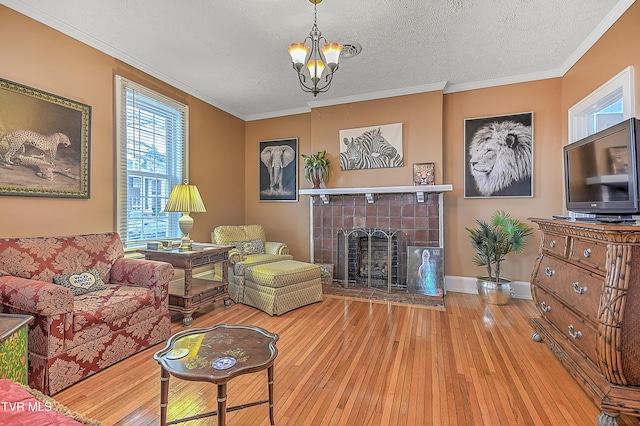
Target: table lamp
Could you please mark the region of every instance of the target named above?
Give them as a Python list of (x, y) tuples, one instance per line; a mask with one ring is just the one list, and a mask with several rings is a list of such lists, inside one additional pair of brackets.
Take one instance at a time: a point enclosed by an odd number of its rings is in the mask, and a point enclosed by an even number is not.
[(189, 234), (193, 226), (194, 220), (190, 217), (190, 213), (194, 213), (207, 212), (196, 185), (189, 185), (186, 179), (183, 184), (175, 185), (170, 195), (164, 210), (166, 212), (181, 212), (182, 216), (178, 221), (179, 227), (183, 236), (181, 240), (180, 251), (192, 251), (192, 246)]

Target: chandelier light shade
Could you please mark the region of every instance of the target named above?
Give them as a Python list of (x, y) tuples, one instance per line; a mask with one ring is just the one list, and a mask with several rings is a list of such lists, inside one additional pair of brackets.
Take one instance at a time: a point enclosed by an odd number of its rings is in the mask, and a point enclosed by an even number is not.
[(182, 234), (180, 251), (192, 251), (192, 246), (189, 234), (193, 226), (194, 220), (190, 217), (190, 213), (194, 213), (207, 212), (196, 185), (191, 185), (185, 180), (184, 184), (175, 185), (170, 195), (164, 210), (166, 212), (178, 212), (182, 213), (182, 217), (177, 221)]
[(323, 0), (309, 0), (314, 6), (314, 22), (308, 37), (302, 42), (291, 43), (288, 50), (291, 57), (294, 70), (297, 72), (301, 88), (304, 92), (313, 93), (314, 97), (319, 93), (328, 91), (332, 81), (333, 75), (338, 68), (339, 57), (343, 47), (340, 43), (327, 43), (317, 26), (317, 13), (316, 6)]

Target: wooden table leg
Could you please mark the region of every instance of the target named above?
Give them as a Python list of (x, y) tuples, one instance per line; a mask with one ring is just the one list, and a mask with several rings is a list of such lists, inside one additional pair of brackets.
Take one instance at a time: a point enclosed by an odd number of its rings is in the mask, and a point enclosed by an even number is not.
[(188, 313), (183, 313), (183, 327), (190, 327), (193, 321), (192, 314), (193, 301), (192, 300), (192, 268), (188, 267), (184, 269), (184, 310)]
[(160, 413), (161, 417), (160, 422), (161, 426), (166, 426), (167, 420), (168, 395), (169, 385), (169, 380), (170, 376), (168, 372), (163, 368), (161, 368), (161, 385), (160, 408)]
[(191, 313), (186, 313), (184, 314), (183, 315), (183, 327), (185, 327), (186, 328), (191, 326), (193, 321), (193, 318)]
[(274, 368), (272, 364), (267, 370), (268, 380), (268, 388), (269, 410), (270, 424), (275, 426), (274, 413), (274, 400), (273, 396), (274, 382)]
[(218, 426), (226, 426), (226, 411), (227, 389), (227, 384), (226, 383), (222, 384), (217, 384), (217, 390), (218, 398), (217, 396), (218, 420)]

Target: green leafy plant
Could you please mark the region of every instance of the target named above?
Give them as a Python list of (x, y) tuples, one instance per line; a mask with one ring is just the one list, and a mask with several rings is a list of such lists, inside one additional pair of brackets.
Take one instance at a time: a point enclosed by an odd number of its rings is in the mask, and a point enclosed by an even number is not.
[(304, 159), (305, 175), (306, 180), (315, 184), (314, 177), (320, 182), (326, 182), (330, 173), (330, 161), (326, 154), (326, 150), (317, 152), (316, 154), (307, 155), (301, 154)]
[(501, 262), (505, 260), (505, 256), (512, 252), (521, 252), (524, 247), (526, 237), (532, 234), (532, 229), (503, 211), (496, 211), (492, 216), (489, 223), (481, 219), (475, 220), (478, 225), (477, 229), (464, 228), (469, 232), (472, 246), (477, 251), (473, 258), (473, 262), (478, 266), (486, 267), (487, 273), (489, 280), (498, 283), (500, 282)]

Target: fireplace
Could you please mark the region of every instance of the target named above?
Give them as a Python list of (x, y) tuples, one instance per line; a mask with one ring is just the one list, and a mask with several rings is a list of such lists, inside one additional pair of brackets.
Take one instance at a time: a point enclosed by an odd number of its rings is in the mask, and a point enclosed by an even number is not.
[(390, 293), (393, 289), (406, 289), (406, 284), (403, 272), (404, 258), (401, 254), (406, 246), (402, 231), (396, 230), (386, 230), (374, 228), (351, 228), (338, 231), (338, 259), (337, 278), (346, 288), (351, 284), (383, 289)]
[[(311, 195), (311, 257), (313, 262), (334, 265), (334, 278), (345, 285), (364, 286), (369, 285), (369, 271), (371, 271), (371, 286), (387, 290), (392, 286), (392, 290), (406, 288), (407, 260), (407, 246), (443, 247), (442, 222), (442, 210), (443, 192), (452, 190), (451, 185), (431, 185), (418, 187), (341, 188), (301, 190), (300, 193)], [(371, 242), (373, 247), (383, 246), (382, 251), (386, 250), (386, 242), (377, 240), (381, 232), (392, 234), (392, 259), (397, 265), (386, 266), (386, 256), (380, 260), (380, 253), (372, 254), (371, 267), (369, 267), (368, 243), (361, 242), (349, 248), (347, 233), (359, 238), (372, 236)], [(346, 264), (340, 257), (353, 249), (354, 254)], [(354, 256), (359, 249), (360, 256)], [(348, 243), (345, 249), (345, 237)], [(391, 279), (387, 278), (391, 271)]]

